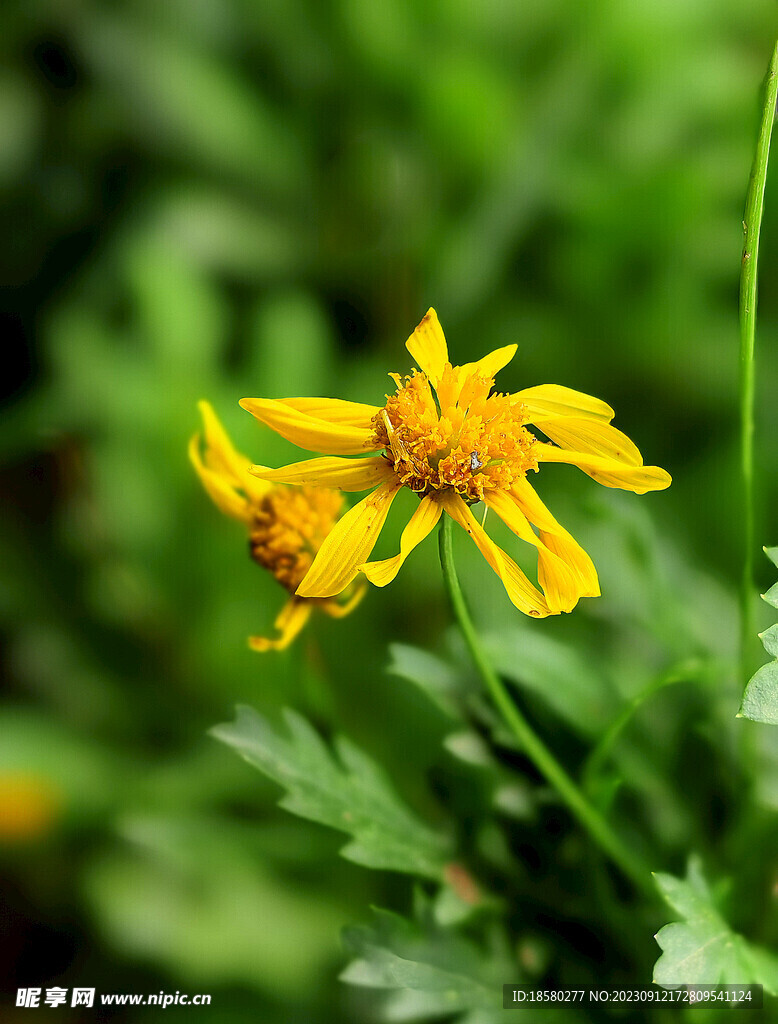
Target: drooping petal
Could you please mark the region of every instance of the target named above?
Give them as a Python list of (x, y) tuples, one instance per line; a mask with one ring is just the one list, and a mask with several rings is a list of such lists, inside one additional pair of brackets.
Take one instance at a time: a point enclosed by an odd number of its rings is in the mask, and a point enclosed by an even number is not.
[(297, 636), (306, 624), (313, 608), (314, 603), (293, 597), (284, 606), (275, 621), (274, 626), (280, 635), (273, 639), (256, 636), (249, 637), (249, 645), (254, 651), (265, 652), (272, 650), (280, 651), (287, 648)]
[(542, 444), (534, 446), (533, 451), (540, 463), (556, 462), (575, 465), (597, 482), (605, 486), (633, 491), (638, 494), (667, 488), (672, 481), (670, 474), (660, 467), (640, 465), (627, 465), (598, 456)]
[(446, 512), (470, 535), (491, 567), (501, 579), (511, 601), (523, 613), (536, 617), (546, 617), (552, 612), (543, 596), (508, 555), (490, 539), (463, 500), (456, 494), (449, 492), (441, 495), (440, 499)]
[(343, 618), (352, 612), (359, 604), (367, 591), (367, 587), (363, 580), (355, 584), (354, 592), (348, 600), (342, 603), (339, 602), (335, 599), (326, 599), (319, 602), (318, 607), (326, 614), (335, 619), (339, 619)]
[(612, 408), (603, 401), (588, 395), (560, 385), (548, 384), (531, 387), (511, 395), (512, 401), (524, 404), (528, 411), (530, 423), (562, 417), (589, 418), (609, 422), (615, 414)]
[(315, 418), (323, 419), (329, 422), (357, 427), (369, 428), (373, 417), (380, 412), (380, 407), (337, 399), (325, 398), (304, 397), (279, 400), (291, 408)]
[(568, 417), (570, 418), (536, 422), (539, 429), (563, 449), (595, 455), (629, 466), (643, 466), (643, 461), (640, 451), (626, 435), (611, 425), (602, 421), (590, 419)]
[(518, 503), (510, 493), (503, 491), (490, 491), (485, 496), (485, 502), (518, 537), (536, 547), (538, 552), (538, 578), (545, 594), (548, 605), (552, 612), (568, 612), (573, 609), (582, 595), (580, 589), (577, 573), (558, 553), (545, 543), (545, 539), (536, 535)]
[(246, 498), (239, 493), (231, 483), (231, 477), (227, 477), (205, 465), (200, 453), (201, 440), (200, 435), (194, 435), (189, 442), (188, 452), (190, 460), (206, 491), (218, 509), (225, 514), (248, 524), (251, 520), (251, 514), (249, 504)]
[(378, 455), (362, 459), (352, 459), (333, 457), (325, 457), (308, 460), (276, 469), (255, 465), (250, 467), (250, 473), (261, 480), (278, 483), (336, 488), (346, 491), (358, 491), (370, 489), (393, 476), (393, 469), (386, 460)]
[(577, 578), (577, 584), (580, 597), (596, 597), (601, 594), (597, 572), (589, 555), (561, 525), (542, 501), (528, 480), (516, 479), (510, 492), (529, 522), (538, 527), (541, 539), (548, 549), (559, 555), (572, 570)]
[(311, 451), (340, 455), (361, 454), (375, 449), (373, 431), (369, 428), (336, 423), (309, 415), (294, 408), (284, 401), (249, 398), (240, 400), (241, 406), (284, 438), (301, 447)]
[(250, 500), (258, 502), (271, 486), (248, 475), (250, 460), (235, 449), (226, 431), (211, 405), (208, 401), (202, 400), (197, 404), (202, 417), (204, 430), (202, 464), (209, 470), (221, 477), (224, 485), (234, 487), (239, 491), (245, 493)]
[(394, 580), (404, 562), (413, 549), (428, 536), (439, 520), (442, 510), (440, 504), (435, 498), (428, 496), (423, 498), (402, 533), (400, 544), (400, 553), (393, 557), (379, 561), (365, 563), (359, 567), (371, 583), (379, 587), (385, 586)]
[(402, 485), (398, 479), (392, 479), (382, 484), (373, 492), (363, 499), (341, 518), (324, 540), (307, 574), (297, 589), (297, 594), (302, 597), (326, 598), (339, 594), (356, 576), (360, 566), (368, 559), (384, 523), (392, 502)]
[(231, 476), (240, 481), (247, 472), (250, 460), (236, 451), (229, 437), (210, 403), (204, 399), (197, 403), (203, 421), (205, 449), (205, 461), (209, 467), (218, 471), (225, 476)]
[(430, 308), (407, 341), (405, 346), (421, 370), (426, 373), (432, 383), (436, 385), (448, 360), (448, 353), (447, 344), (435, 310)]

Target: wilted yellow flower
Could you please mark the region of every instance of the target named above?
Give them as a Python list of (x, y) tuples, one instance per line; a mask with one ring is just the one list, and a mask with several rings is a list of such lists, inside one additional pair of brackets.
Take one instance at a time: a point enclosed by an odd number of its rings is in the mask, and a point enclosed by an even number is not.
[(250, 460), (236, 451), (210, 404), (202, 400), (199, 405), (203, 420), (204, 433), (194, 435), (189, 444), (189, 456), (207, 492), (221, 511), (245, 524), (248, 532), (251, 557), (272, 574), (291, 596), (275, 620), (275, 627), (279, 632), (278, 638), (249, 637), (249, 645), (257, 651), (282, 650), (290, 644), (305, 625), (313, 608), (317, 607), (332, 617), (341, 618), (354, 608), (364, 593), (364, 586), (355, 586), (352, 593), (344, 603), (326, 596), (322, 598), (296, 595), (297, 588), (308, 572), (325, 538), (337, 522), (343, 506), (343, 494), (330, 488), (313, 486), (291, 487), (269, 483), (249, 474)]
[[(513, 604), (526, 615), (545, 616), (571, 610), (582, 596), (599, 596), (598, 576), (588, 555), (555, 519), (530, 484), (526, 475), (548, 461), (574, 464), (603, 485), (642, 493), (667, 487), (671, 477), (661, 468), (645, 466), (636, 445), (610, 424), (614, 411), (600, 400), (559, 385), (539, 385), (511, 395), (492, 393), (495, 374), (512, 360), (518, 346), (508, 345), (472, 363), (456, 367), (449, 363), (447, 345), (435, 311), (431, 308), (405, 344), (419, 368), (406, 377), (390, 374), (397, 387), (383, 408), (332, 399), (298, 398), (279, 400), (245, 398), (240, 405), (282, 436), (308, 450), (338, 456), (313, 459), (275, 470), (253, 466), (250, 473), (262, 481), (302, 485), (327, 485), (350, 491), (375, 489), (347, 513), (327, 537), (296, 593), (301, 596), (324, 598), (339, 594), (361, 571), (378, 587), (390, 583), (411, 551), (432, 531), (444, 511), (466, 530), (503, 583)], [(539, 591), (506, 553), (491, 540), (470, 509), (479, 500), (496, 513), (519, 538), (537, 548)], [(415, 492), (421, 500), (402, 534), (399, 555), (378, 562), (367, 561), (394, 498), (403, 485)], [(527, 428), (532, 424), (550, 440), (545, 443)], [(358, 459), (340, 458), (369, 452), (382, 454)]]

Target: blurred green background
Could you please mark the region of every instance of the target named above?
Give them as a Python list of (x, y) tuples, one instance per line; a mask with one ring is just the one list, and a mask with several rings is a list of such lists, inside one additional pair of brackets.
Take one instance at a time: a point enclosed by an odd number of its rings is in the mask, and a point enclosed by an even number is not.
[[(415, 689), (385, 671), (390, 640), (439, 649), (448, 616), (430, 539), (387, 591), (372, 590), (354, 615), (340, 623), (318, 618), (292, 652), (260, 656), (245, 647), (249, 633), (267, 633), (285, 594), (246, 557), (245, 535), (211, 506), (185, 458), (199, 398), (210, 398), (240, 448), (254, 460), (278, 464), (294, 451), (237, 408), (241, 396), (323, 395), (381, 404), (389, 370), (407, 371), (404, 340), (430, 304), (436, 307), (458, 363), (516, 341), (520, 353), (499, 381), (504, 391), (554, 381), (606, 398), (647, 460), (673, 473), (671, 490), (642, 498), (601, 489), (570, 467), (548, 467), (538, 479), (541, 494), (598, 563), (604, 596), (569, 617), (531, 625), (552, 644), (572, 645), (626, 697), (674, 660), (702, 651), (725, 667), (712, 689), (670, 694), (629, 750), (635, 803), (649, 819), (666, 866), (677, 870), (694, 842), (728, 864), (716, 838), (735, 803), (734, 715), (740, 684), (731, 670), (740, 551), (737, 445), (737, 296), (742, 216), (774, 6), (713, 0), (528, 0), (370, 0), (6, 0), (0, 13), (0, 206), (5, 227), (0, 263), (5, 344), (0, 601), (5, 696), (0, 753), (0, 862), (8, 882), (2, 924), (6, 990), (25, 984), (97, 985), (99, 991), (212, 991), (222, 1021), (367, 1020), (370, 1002), (337, 983), (340, 926), (363, 918), (368, 903), (407, 908), (408, 883), (339, 860), (338, 837), (276, 809), (277, 789), (205, 734), (242, 700), (271, 713), (287, 702), (371, 750), (418, 813), (436, 823), (456, 805), (440, 719)], [(778, 183), (768, 182), (759, 337), (759, 541), (776, 544), (778, 403), (769, 400), (778, 365)], [(461, 573), (479, 623), (495, 633), (526, 628), (481, 560), (461, 543)], [(533, 824), (524, 836), (534, 899), (570, 900), (542, 856), (549, 837)], [(552, 715), (549, 733), (575, 765), (582, 738)], [(681, 800), (653, 770), (647, 749), (689, 788)], [(778, 761), (762, 774), (760, 800), (778, 807)], [(557, 958), (588, 963), (585, 944), (568, 935)], [(404, 506), (391, 518), (378, 552), (394, 549)], [(716, 752), (709, 779), (695, 778), (690, 766)]]

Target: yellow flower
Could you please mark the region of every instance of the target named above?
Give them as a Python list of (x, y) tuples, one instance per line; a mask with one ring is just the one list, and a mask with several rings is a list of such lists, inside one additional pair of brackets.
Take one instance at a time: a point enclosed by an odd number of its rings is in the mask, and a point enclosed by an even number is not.
[(308, 572), (325, 538), (337, 522), (343, 506), (343, 495), (332, 488), (312, 486), (288, 487), (263, 481), (249, 474), (250, 460), (236, 451), (210, 404), (202, 400), (199, 405), (203, 420), (204, 436), (196, 434), (189, 443), (189, 457), (207, 493), (221, 511), (245, 524), (248, 532), (251, 557), (272, 574), (291, 596), (275, 620), (275, 627), (280, 634), (276, 639), (249, 637), (249, 645), (257, 651), (282, 650), (292, 642), (307, 622), (313, 608), (317, 607), (332, 617), (339, 618), (349, 613), (363, 596), (365, 586), (355, 586), (350, 597), (343, 603), (328, 597), (296, 596), (297, 588)]
[[(377, 587), (390, 583), (411, 551), (430, 533), (444, 512), (465, 529), (503, 583), (513, 604), (526, 615), (545, 616), (571, 610), (582, 596), (599, 596), (599, 582), (591, 559), (548, 510), (526, 477), (546, 462), (574, 464), (600, 484), (641, 493), (668, 487), (671, 477), (659, 467), (645, 466), (636, 445), (610, 424), (614, 411), (600, 400), (559, 385), (539, 385), (511, 395), (492, 393), (495, 374), (512, 360), (518, 346), (503, 347), (473, 363), (455, 367), (448, 360), (447, 345), (435, 311), (430, 309), (405, 345), (420, 368), (404, 378), (392, 373), (396, 388), (383, 408), (326, 398), (244, 399), (240, 405), (282, 436), (308, 450), (337, 456), (309, 460), (275, 470), (253, 466), (250, 473), (266, 482), (337, 487), (347, 491), (374, 490), (347, 513), (327, 537), (296, 593), (301, 596), (324, 598), (339, 594), (362, 571)], [(512, 559), (486, 535), (470, 508), (478, 500), (496, 513), (517, 537), (537, 548), (539, 592)], [(367, 561), (394, 498), (403, 485), (414, 491), (421, 500), (401, 536), (399, 554), (383, 561)], [(531, 424), (550, 440), (545, 443), (528, 429)], [(341, 458), (370, 452), (383, 454), (357, 459)]]

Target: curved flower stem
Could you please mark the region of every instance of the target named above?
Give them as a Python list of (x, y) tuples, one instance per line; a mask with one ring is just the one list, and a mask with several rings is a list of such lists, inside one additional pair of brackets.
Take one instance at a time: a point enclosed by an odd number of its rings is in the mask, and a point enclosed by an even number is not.
[(626, 847), (593, 805), (586, 799), (578, 787), (532, 728), (511, 698), (504, 684), (488, 660), (467, 609), (453, 559), (451, 520), (445, 513), (441, 520), (439, 535), (440, 560), (445, 583), (460, 630), (479, 673), (506, 723), (526, 754), (544, 777), (555, 789), (584, 828), (607, 855), (638, 888), (655, 897), (650, 880), (650, 869)]
[(753, 669), (751, 652), (755, 644), (753, 601), (754, 581), (754, 460), (753, 449), (755, 372), (754, 363), (759, 245), (770, 144), (778, 93), (778, 43), (775, 44), (767, 75), (761, 123), (747, 194), (744, 221), (745, 238), (742, 259), (740, 286), (740, 360), (741, 366), (740, 389), (741, 465), (744, 498), (743, 571), (741, 587), (741, 680), (744, 686)]

